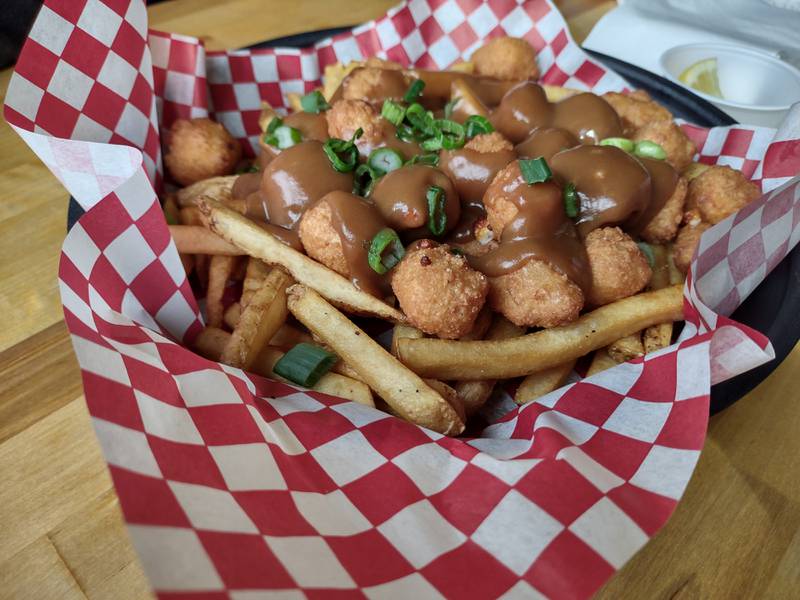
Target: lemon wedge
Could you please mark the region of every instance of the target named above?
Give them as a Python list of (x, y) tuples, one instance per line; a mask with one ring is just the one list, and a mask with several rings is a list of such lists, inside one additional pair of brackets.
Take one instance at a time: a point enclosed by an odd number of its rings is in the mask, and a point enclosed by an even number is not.
[(717, 68), (717, 58), (709, 58), (697, 62), (691, 65), (680, 74), (678, 79), (686, 85), (694, 89), (716, 97), (724, 98), (720, 89)]

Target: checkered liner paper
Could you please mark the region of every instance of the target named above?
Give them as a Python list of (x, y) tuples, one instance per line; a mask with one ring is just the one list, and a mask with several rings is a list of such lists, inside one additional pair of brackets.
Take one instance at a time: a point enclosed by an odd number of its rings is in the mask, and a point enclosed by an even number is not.
[(586, 57), (570, 37), (561, 16), (547, 0), (520, 3), (416, 0), (392, 9), (386, 16), (310, 48), (206, 52), (196, 39), (148, 30), (143, 0), (47, 0), (36, 20), (9, 86), (4, 116), (87, 211), (65, 238), (59, 274), (64, 313), (81, 367), (87, 404), (118, 493), (130, 535), (154, 590), (163, 598), (290, 598), (329, 596), (383, 598), (588, 597), (663, 526), (686, 487), (705, 439), (710, 385), (771, 359), (774, 354), (767, 338), (726, 318), (800, 238), (800, 185), (792, 178), (800, 169), (800, 133), (790, 127), (779, 132), (744, 126), (707, 130), (687, 125), (705, 163), (731, 164), (761, 182), (765, 196), (704, 234), (686, 289), (686, 328), (674, 347), (571, 384), (505, 416), (475, 439), (450, 439), (366, 407), (254, 376), (201, 358), (172, 340), (188, 340), (202, 328), (199, 312), (154, 193), (161, 181), (160, 130), (178, 117), (211, 115), (254, 150), (260, 99), (283, 107), (286, 92), (313, 89), (325, 64), (373, 55), (439, 69), (468, 56), (486, 38), (506, 33), (527, 38), (538, 51), (544, 82), (597, 91), (623, 89), (626, 82)]

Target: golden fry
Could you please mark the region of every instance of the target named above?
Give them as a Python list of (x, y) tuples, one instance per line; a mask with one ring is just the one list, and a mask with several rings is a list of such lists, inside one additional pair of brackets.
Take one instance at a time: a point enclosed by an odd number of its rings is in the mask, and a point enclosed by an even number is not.
[(282, 265), (297, 281), (314, 289), (334, 304), (351, 312), (370, 315), (396, 322), (401, 322), (405, 320), (402, 313), (371, 295), (357, 288), (345, 278), (303, 254), (283, 244), (279, 240), (238, 213), (209, 198), (202, 197), (197, 202), (212, 231), (239, 247), (247, 253), (268, 263)]
[(283, 348), (287, 350), (300, 343), (314, 343), (312, 336), (306, 332), (299, 329), (289, 324), (284, 323), (275, 334), (269, 342), (271, 346)]
[(489, 111), (485, 105), (479, 98), (470, 85), (464, 79), (456, 79), (451, 86), (451, 93), (452, 99), (457, 101), (455, 106), (459, 114), (468, 116), (477, 115), (488, 117)]
[(241, 249), (225, 240), (213, 232), (199, 225), (168, 225), (169, 229), (179, 253), (184, 254), (204, 254), (234, 256), (239, 256), (245, 253)]
[(474, 64), (470, 61), (463, 61), (454, 64), (450, 66), (448, 70), (470, 74), (474, 73)]
[(247, 369), (252, 365), (261, 349), (267, 345), (269, 341), (284, 323), (288, 315), (286, 300), (286, 289), (292, 282), (290, 277), (280, 269), (273, 269), (265, 280), (262, 286), (253, 296), (247, 306), (243, 309), (236, 327), (222, 354), (221, 361), (232, 366)]
[(616, 366), (618, 364), (608, 353), (606, 348), (600, 348), (594, 354), (589, 368), (587, 372), (587, 377)]
[(241, 301), (242, 306), (246, 306), (250, 301), (253, 295), (262, 285), (267, 276), (270, 271), (271, 267), (262, 261), (251, 256), (248, 260), (246, 270), (243, 286)]
[(458, 435), (464, 430), (464, 423), (453, 408), (445, 399), (418, 376), (403, 365), (311, 288), (303, 285), (295, 285), (288, 289), (290, 312), (329, 346), (348, 364), (356, 370), (366, 383), (404, 418), (410, 421), (447, 435)]
[(415, 372), (424, 377), (432, 377), (445, 380), (475, 378), (509, 378), (532, 373), (570, 361), (632, 333), (654, 324), (683, 318), (683, 301), (681, 288), (676, 286), (632, 296), (604, 306), (582, 316), (571, 324), (539, 331), (518, 338), (498, 341), (454, 341), (425, 338), (416, 340), (402, 339), (398, 341), (398, 352), (400, 360)]
[(583, 92), (579, 90), (544, 84), (542, 87), (549, 102), (557, 102)]
[(644, 347), (642, 341), (642, 337), (640, 332), (636, 332), (632, 334), (619, 339), (608, 346), (608, 353), (616, 362), (620, 363), (640, 357), (644, 355)]
[(187, 206), (179, 209), (179, 224), (184, 225), (190, 225), (203, 226), (202, 216), (199, 211), (195, 206)]
[[(496, 379), (485, 379), (483, 380), (465, 380), (453, 382), (453, 387), (465, 409), (465, 414), (469, 417), (478, 411), (489, 399), (496, 383)], [(485, 336), (487, 340), (498, 340), (518, 337), (524, 334), (524, 329), (515, 325), (502, 316), (497, 314)]]
[(219, 328), (208, 326), (203, 329), (195, 338), (193, 346), (196, 352), (202, 356), (211, 360), (219, 361), (222, 352), (230, 337), (229, 333)]
[(663, 323), (646, 328), (643, 334), (644, 354), (648, 354), (657, 350), (668, 347), (671, 343), (673, 330), (673, 323)]
[[(654, 260), (654, 264), (653, 273), (650, 284), (650, 289), (660, 289), (666, 287), (671, 284), (670, 259), (670, 253), (666, 247), (662, 245), (652, 245)], [(662, 323), (649, 327), (642, 332), (643, 349), (645, 354), (661, 349), (670, 345), (673, 331), (673, 325), (670, 321), (669, 323)]]
[(564, 384), (572, 371), (574, 367), (575, 361), (574, 360), (526, 376), (520, 384), (515, 393), (514, 400), (516, 404), (522, 405), (534, 400), (559, 388)]
[(261, 112), (259, 116), (258, 122), (262, 133), (266, 132), (270, 122), (278, 116), (274, 109), (270, 105), (267, 101), (261, 101)]
[(229, 306), (225, 309), (223, 317), (223, 321), (231, 330), (235, 329), (239, 321), (241, 315), (242, 307), (240, 302), (235, 302)]
[(217, 255), (211, 257), (209, 265), (209, 275), (208, 286), (206, 294), (206, 309), (208, 320), (208, 325), (215, 327), (221, 327), (223, 321), (224, 309), (222, 301), (224, 292), (238, 257)]
[(479, 340), (484, 338), (492, 323), (492, 311), (487, 303), (478, 314), (470, 332), (458, 339), (465, 340)]
[(179, 190), (176, 194), (177, 204), (182, 208), (194, 205), (195, 201), (202, 196), (206, 196), (221, 202), (230, 201), (233, 184), (239, 175), (223, 176), (215, 177), (199, 181)]
[(704, 164), (702, 163), (692, 162), (683, 170), (682, 175), (687, 181), (691, 181), (700, 175), (705, 171), (710, 168), (710, 165)]
[(396, 356), (397, 354), (397, 341), (402, 338), (419, 339), (424, 337), (424, 333), (418, 329), (410, 325), (402, 324), (396, 324), (393, 329), (391, 348), (391, 353)]

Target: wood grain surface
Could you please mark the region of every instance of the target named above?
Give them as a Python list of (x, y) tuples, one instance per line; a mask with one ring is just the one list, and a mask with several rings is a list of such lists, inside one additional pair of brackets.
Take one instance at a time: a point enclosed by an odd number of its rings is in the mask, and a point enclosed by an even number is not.
[[(117, 500), (90, 423), (81, 390), (79, 373), (63, 320), (56, 281), (58, 254), (64, 234), (67, 193), (4, 121), (0, 126), (0, 493), (0, 599), (147, 598), (151, 593), (125, 532)], [(711, 420), (706, 446), (682, 502), (667, 526), (598, 593), (599, 598), (791, 598), (800, 595), (800, 401), (796, 376), (800, 369), (800, 349), (796, 348), (786, 362), (751, 394)], [(202, 37), (209, 48), (231, 48), (301, 31), (361, 22), (382, 14), (394, 1), (258, 0), (171, 0), (149, 7), (151, 27)], [(591, 0), (562, 0), (558, 4), (580, 40), (615, 2)], [(0, 72), (0, 96), (4, 97), (10, 71)]]

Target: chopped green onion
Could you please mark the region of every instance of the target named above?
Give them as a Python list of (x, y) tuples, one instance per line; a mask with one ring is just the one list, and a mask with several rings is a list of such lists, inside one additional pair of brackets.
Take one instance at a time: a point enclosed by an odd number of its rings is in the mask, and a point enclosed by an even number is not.
[(490, 121), (484, 117), (479, 115), (470, 115), (466, 120), (464, 124), (465, 128), (465, 134), (468, 139), (475, 137), (476, 135), (493, 132), (494, 128)]
[(368, 197), (371, 193), (376, 181), (380, 178), (380, 175), (367, 164), (360, 164), (355, 171), (353, 191), (354, 194), (364, 197)]
[(524, 179), (529, 185), (537, 183), (541, 183), (549, 181), (552, 177), (552, 173), (546, 161), (543, 157), (531, 159), (525, 160), (519, 159), (519, 164), (522, 175)]
[(330, 109), (330, 106), (320, 91), (317, 90), (305, 95), (300, 98), (301, 106), (303, 111), (307, 113), (319, 114), (321, 112)]
[(412, 127), (404, 123), (402, 123), (396, 127), (396, 137), (402, 141), (407, 142), (413, 142), (418, 140), (418, 138)]
[(406, 162), (406, 165), (421, 164), (431, 166), (437, 166), (439, 162), (439, 154), (432, 152), (428, 153), (415, 155), (411, 159)]
[(349, 141), (336, 138), (330, 138), (323, 144), (323, 149), (335, 170), (341, 172), (348, 172), (352, 171), (356, 168), (358, 159), (358, 150), (355, 144), (355, 140), (359, 138), (364, 132), (359, 127)]
[(425, 86), (425, 82), (419, 79), (415, 79), (412, 83), (409, 88), (404, 95), (403, 100), (408, 103), (416, 102), (421, 95), (423, 90)]
[(576, 218), (579, 213), (579, 200), (574, 183), (570, 182), (566, 184), (566, 185), (563, 191), (563, 196), (566, 215), (570, 218)]
[(386, 99), (383, 104), (381, 111), (381, 116), (396, 126), (398, 126), (404, 121), (406, 109), (403, 106), (391, 100)]
[(633, 153), (637, 156), (659, 160), (664, 160), (667, 156), (663, 147), (656, 143), (648, 140), (637, 141)]
[(457, 122), (447, 119), (438, 119), (434, 121), (434, 126), (441, 138), (441, 147), (448, 149), (455, 149), (463, 147), (466, 141), (465, 127)]
[(651, 268), (651, 269), (655, 268), (655, 255), (653, 250), (651, 246), (645, 242), (638, 242), (637, 244), (640, 249), (644, 255)]
[(412, 103), (406, 110), (406, 118), (414, 130), (426, 135), (433, 135), (437, 132), (434, 127), (434, 120), (432, 112), (428, 111), (421, 105), (417, 103)]
[(324, 375), (331, 369), (338, 359), (337, 355), (330, 352), (318, 346), (304, 342), (296, 345), (283, 355), (274, 365), (273, 372), (277, 375), (292, 382), (307, 388), (313, 387), (320, 379)]
[(237, 169), (237, 174), (252, 173), (259, 172), (260, 170), (257, 164), (252, 164), (250, 165), (242, 168), (238, 170)]
[(600, 145), (605, 146), (613, 146), (618, 148), (628, 153), (633, 152), (635, 146), (634, 142), (627, 138), (621, 137), (610, 137), (604, 139), (600, 141)]
[(367, 162), (371, 168), (375, 170), (380, 176), (403, 166), (403, 158), (398, 152), (390, 148), (378, 148), (370, 154)]
[(464, 256), (465, 254), (463, 250), (459, 248), (455, 247), (450, 247), (450, 253), (453, 255), (460, 256)]
[(444, 112), (444, 118), (450, 119), (456, 106), (460, 100), (460, 98), (454, 98), (449, 101), (445, 104), (443, 112)]
[(264, 137), (265, 143), (280, 149), (285, 149), (294, 145), (302, 141), (302, 135), (300, 131), (289, 126), (282, 125), (274, 129), (273, 133)]
[(372, 240), (368, 253), (368, 263), (371, 268), (379, 274), (384, 274), (394, 267), (404, 256), (405, 250), (396, 232), (390, 228), (385, 228), (378, 233)]
[(428, 187), (426, 195), (428, 206), (428, 229), (436, 236), (443, 234), (447, 224), (447, 218), (445, 209), (446, 197), (444, 189), (438, 186), (433, 185)]
[(168, 225), (178, 225), (181, 223), (180, 222), (174, 214), (165, 211), (164, 214), (165, 219)]
[(267, 134), (272, 134), (279, 127), (283, 125), (283, 120), (276, 116), (270, 121), (265, 132)]
[(427, 152), (431, 152), (440, 150), (443, 146), (443, 138), (444, 136), (440, 134), (438, 136), (429, 138), (421, 142), (420, 147)]

